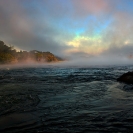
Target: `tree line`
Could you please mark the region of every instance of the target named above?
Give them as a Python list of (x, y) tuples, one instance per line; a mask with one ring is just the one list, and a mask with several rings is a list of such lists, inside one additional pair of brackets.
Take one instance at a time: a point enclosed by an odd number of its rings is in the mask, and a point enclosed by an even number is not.
[(32, 61), (41, 62), (53, 62), (62, 61), (62, 59), (58, 57), (57, 57), (51, 53), (49, 52), (43, 52), (35, 50), (29, 51), (24, 51), (20, 50), (19, 52), (15, 50), (13, 46), (8, 46), (2, 41), (0, 41), (0, 64), (11, 63), (27, 62), (30, 60)]

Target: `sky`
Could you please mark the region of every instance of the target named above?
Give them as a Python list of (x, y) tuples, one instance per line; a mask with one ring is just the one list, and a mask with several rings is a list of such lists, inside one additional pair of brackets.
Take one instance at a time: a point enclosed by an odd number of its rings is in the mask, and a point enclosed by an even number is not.
[(78, 57), (81, 61), (83, 57), (85, 59), (97, 57), (97, 59), (101, 59), (105, 61), (110, 60), (123, 61), (128, 60), (132, 61), (133, 47), (133, 0), (0, 0), (0, 40), (4, 41), (6, 44), (14, 46), (17, 49), (25, 50), (29, 51), (32, 50), (49, 51), (56, 55), (66, 58), (71, 58), (73, 59)]

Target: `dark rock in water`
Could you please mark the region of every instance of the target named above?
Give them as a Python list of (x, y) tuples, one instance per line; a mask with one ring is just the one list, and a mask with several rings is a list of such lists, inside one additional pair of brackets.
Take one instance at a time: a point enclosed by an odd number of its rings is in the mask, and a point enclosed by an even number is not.
[(124, 74), (117, 79), (117, 81), (123, 82), (129, 84), (133, 84), (133, 72), (128, 72)]
[(123, 90), (126, 91), (133, 91), (133, 85), (131, 84), (126, 84), (125, 86), (124, 84)]

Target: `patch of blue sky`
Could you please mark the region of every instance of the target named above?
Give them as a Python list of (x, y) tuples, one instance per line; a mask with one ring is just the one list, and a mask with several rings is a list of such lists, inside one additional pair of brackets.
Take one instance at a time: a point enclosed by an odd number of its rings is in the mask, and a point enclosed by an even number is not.
[(32, 0), (32, 2), (22, 1), (21, 2), (21, 6), (22, 6), (26, 9), (28, 10), (33, 9), (33, 10), (36, 9), (41, 9), (41, 5), (43, 5), (39, 2), (41, 1)]
[[(62, 24), (66, 24), (65, 25), (65, 28), (64, 25), (62, 26), (67, 30), (65, 31), (71, 32), (75, 34), (77, 35), (75, 36), (78, 36), (85, 32), (86, 30), (87, 28), (88, 30), (88, 26), (92, 24), (90, 23), (93, 23), (95, 20), (96, 22), (96, 20), (95, 16), (90, 16), (88, 17), (80, 20), (74, 21), (73, 19), (67, 18), (68, 21), (64, 20), (66, 22)], [(63, 25), (61, 24), (59, 24), (59, 26)], [(62, 19), (61, 21), (63, 21)]]
[(112, 19), (108, 19), (108, 20), (103, 21), (105, 22), (100, 23), (96, 26), (94, 28), (93, 33), (94, 35), (98, 35), (102, 33), (102, 32), (108, 28), (112, 21)]
[(76, 36), (80, 36), (83, 32), (84, 34), (85, 29), (83, 28), (79, 28), (75, 30), (75, 32)]
[(121, 0), (121, 1), (117, 6), (116, 8), (121, 11), (123, 11), (126, 12), (124, 11), (129, 12), (133, 12), (133, 0)]
[(89, 15), (89, 16), (85, 18), (82, 22), (82, 25), (86, 26), (85, 27), (92, 23), (97, 21), (97, 20), (96, 16), (92, 15)]
[[(47, 1), (43, 0), (45, 1), (37, 0), (32, 0), (32, 2), (22, 1), (22, 4), (20, 5), (24, 6), (22, 7), (26, 9), (27, 13), (30, 12), (30, 9), (32, 12), (35, 11), (35, 14), (31, 14), (34, 16), (38, 13), (38, 16), (42, 16), (44, 13), (44, 16), (48, 16), (51, 17), (49, 16), (53, 17), (57, 17), (58, 20), (58, 15), (56, 16), (54, 16), (54, 11), (56, 11), (60, 13), (61, 13), (60, 9), (58, 9), (58, 5), (63, 9), (68, 11), (69, 12), (73, 10), (73, 8), (71, 4), (70, 0), (51, 0), (53, 1), (45, 0)], [(64, 15), (65, 17), (65, 14)]]

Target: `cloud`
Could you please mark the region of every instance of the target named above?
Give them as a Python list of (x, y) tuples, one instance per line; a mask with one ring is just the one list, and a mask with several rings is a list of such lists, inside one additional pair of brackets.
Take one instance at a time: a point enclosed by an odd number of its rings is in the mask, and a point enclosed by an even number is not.
[(75, 10), (77, 14), (82, 16), (90, 14), (94, 14), (95, 15), (100, 14), (100, 13), (108, 10), (109, 9), (109, 5), (108, 0), (92, 0), (94, 1), (90, 0), (81, 0), (83, 1), (79, 0), (73, 0), (73, 5), (74, 3)]
[[(25, 50), (30, 50), (35, 49), (45, 51), (49, 51), (55, 53), (55, 54), (62, 53), (65, 48), (66, 50), (69, 46), (62, 45), (60, 41), (59, 43), (56, 39), (61, 33), (55, 27), (51, 26), (51, 24), (47, 18), (40, 18), (44, 16), (33, 16), (34, 11), (30, 8), (28, 9), (21, 5), (24, 4), (29, 4), (27, 3), (22, 3), (21, 1), (17, 0), (12, 1), (10, 0), (1, 0), (0, 3), (0, 34), (1, 38), (0, 39), (4, 41), (5, 43), (9, 44), (14, 45), (19, 48)], [(37, 7), (36, 9), (36, 15), (38, 15), (40, 12)], [(37, 18), (36, 20), (35, 17)]]
[[(113, 57), (115, 56), (120, 58), (122, 54), (125, 59), (129, 53), (131, 52), (133, 41), (133, 25), (132, 23), (133, 19), (132, 15), (133, 13), (132, 6), (133, 4), (131, 0), (126, 1), (124, 0), (53, 0), (22, 0), (0, 0), (0, 40), (2, 40), (8, 44), (14, 45), (19, 48), (25, 50), (31, 50), (35, 49), (43, 51), (49, 51), (57, 55), (69, 57), (68, 56), (87, 58), (91, 58), (95, 56), (99, 56), (99, 59), (103, 60), (108, 57), (108, 59), (111, 55)], [(105, 57), (100, 59), (100, 56)]]

